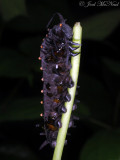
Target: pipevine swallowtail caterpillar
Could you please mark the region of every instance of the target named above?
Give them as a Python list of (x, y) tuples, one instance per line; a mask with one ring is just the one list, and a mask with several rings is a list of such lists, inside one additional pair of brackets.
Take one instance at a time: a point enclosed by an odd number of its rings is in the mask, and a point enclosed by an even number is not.
[[(61, 119), (62, 114), (65, 114), (67, 111), (66, 106), (65, 108), (64, 103), (71, 100), (71, 94), (70, 96), (67, 89), (73, 87), (74, 83), (70, 75), (71, 63), (71, 56), (75, 56), (79, 54), (80, 53), (72, 53), (72, 51), (77, 50), (75, 49), (79, 48), (80, 44), (72, 42), (71, 40), (73, 35), (72, 29), (67, 23), (66, 25), (66, 21), (60, 13), (55, 13), (47, 25), (48, 33), (44, 39), (40, 47), (40, 55), (39, 60), (41, 60), (41, 70), (43, 70), (43, 76), (42, 81), (44, 81), (43, 86), (43, 90), (41, 91), (44, 95), (44, 99), (41, 103), (44, 101), (44, 130), (45, 132), (40, 134), (46, 136), (46, 138), (45, 142), (41, 145), (40, 149), (41, 149), (46, 145), (49, 143), (53, 148), (54, 146), (55, 148), (58, 131), (62, 126)], [(60, 23), (48, 29), (49, 26), (55, 15), (59, 15)], [(74, 116), (71, 116), (69, 127), (74, 127)], [(73, 105), (73, 110), (77, 108), (76, 104)]]

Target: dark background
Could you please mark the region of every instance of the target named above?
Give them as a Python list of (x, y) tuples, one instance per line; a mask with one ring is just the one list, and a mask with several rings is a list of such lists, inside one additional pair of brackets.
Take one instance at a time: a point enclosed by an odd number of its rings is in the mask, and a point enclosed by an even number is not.
[[(45, 139), (44, 135), (39, 137), (39, 133), (43, 131), (43, 119), (39, 116), (42, 111), (43, 113), (43, 106), (39, 103), (43, 98), (41, 93), (42, 85), (41, 79), (42, 77), (42, 71), (39, 70), (40, 66), (40, 62), (38, 59), (42, 40), (45, 36), (47, 23), (55, 12), (59, 12), (67, 19), (67, 23), (72, 27), (76, 21), (80, 21), (83, 29), (83, 34), (81, 56), (81, 61), (79, 79), (79, 86), (77, 99), (81, 100), (77, 110), (73, 113), (81, 118), (76, 124), (77, 128), (69, 129), (71, 136), (67, 136), (68, 144), (64, 149), (62, 159), (89, 160), (118, 160), (120, 156), (120, 91), (120, 51), (119, 46), (120, 30), (120, 11), (119, 7), (111, 6), (91, 6), (87, 7), (79, 5), (79, 1), (68, 0), (64, 1), (36, 0), (1, 0), (0, 3), (0, 160), (28, 160), (26, 159), (33, 160), (52, 160), (53, 150), (47, 145), (43, 150), (39, 151), (39, 148)], [(53, 24), (59, 23), (57, 16), (54, 20)], [(39, 122), (40, 128), (35, 127)]]

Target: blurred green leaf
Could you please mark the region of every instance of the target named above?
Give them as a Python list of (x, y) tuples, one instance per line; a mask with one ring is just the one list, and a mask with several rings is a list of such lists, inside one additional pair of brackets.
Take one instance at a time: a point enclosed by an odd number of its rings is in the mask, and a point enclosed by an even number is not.
[[(38, 1), (33, 3), (32, 1), (30, 2), (28, 1), (27, 5), (27, 9), (30, 16), (31, 17), (35, 19), (35, 20), (40, 22), (42, 26), (44, 24), (46, 26), (48, 22), (53, 15), (54, 13), (59, 12), (64, 16), (65, 16), (65, 15), (69, 17), (71, 12), (71, 10), (69, 10), (69, 6), (68, 4), (69, 2), (63, 0), (59, 1), (58, 0), (56, 4), (56, 0), (52, 0), (52, 2), (51, 4), (51, 0), (46, 0), (48, 1), (42, 0), (40, 1)], [(53, 23), (54, 23), (56, 19), (58, 24), (59, 23), (59, 19), (58, 16), (56, 16), (53, 21)], [(67, 18), (66, 16), (65, 18)]]
[(117, 61), (112, 60), (107, 58), (102, 59), (103, 62), (108, 68), (109, 69), (114, 73), (116, 74), (120, 74), (120, 63)]
[(87, 117), (91, 115), (91, 114), (89, 109), (90, 108), (83, 103), (81, 101), (79, 105), (76, 106), (78, 106), (76, 110), (74, 111), (74, 115), (81, 117), (82, 116), (83, 117)]
[(81, 153), (79, 160), (119, 160), (120, 158), (120, 133), (113, 131), (108, 132), (106, 131), (102, 131), (104, 132), (99, 132), (89, 140), (88, 141), (85, 145)]
[(28, 55), (31, 55), (35, 57), (39, 57), (40, 50), (40, 46), (42, 42), (42, 37), (41, 36), (37, 36), (39, 37), (28, 38), (24, 40), (19, 44), (19, 48), (21, 51), (22, 52)]
[(36, 60), (35, 61), (34, 57), (30, 57), (26, 55), (26, 56), (19, 53), (15, 50), (7, 49), (1, 49), (0, 52), (0, 76), (16, 78), (21, 78), (19, 77), (26, 78), (27, 78), (31, 85), (33, 78), (32, 70), (36, 70), (38, 69), (39, 71), (39, 66), (40, 66), (38, 62), (39, 62), (36, 56)]
[(22, 16), (17, 17), (13, 19), (8, 23), (7, 22), (6, 27), (14, 30), (25, 32), (41, 32), (39, 31), (44, 32), (42, 31), (47, 29), (45, 28), (49, 20), (53, 14), (53, 12), (51, 8), (49, 6), (49, 9), (48, 9), (46, 4), (42, 4), (40, 1), (39, 4), (36, 4), (34, 1), (31, 5), (31, 7), (29, 3), (28, 3), (26, 7), (27, 7), (29, 17), (28, 15), (28, 17)]
[[(45, 30), (48, 23), (51, 18), (56, 11), (62, 13), (65, 18), (69, 18), (71, 13), (71, 10), (68, 9), (68, 2), (63, 0), (61, 1), (57, 1), (57, 4), (55, 0), (51, 2), (50, 0), (46, 1), (42, 0), (40, 1), (26, 1), (26, 5), (28, 13), (29, 16), (27, 17), (20, 16), (16, 18), (15, 18), (7, 24), (6, 23), (6, 27), (11, 28), (18, 31), (31, 32), (39, 32)], [(57, 15), (53, 21), (53, 24), (57, 20), (56, 24), (57, 23), (59, 23), (59, 17), (58, 19)]]
[(40, 63), (37, 61), (40, 54), (40, 46), (42, 41), (40, 35), (39, 37), (29, 38), (24, 40), (19, 44), (19, 48), (21, 52), (26, 53), (24, 54), (28, 55), (33, 58), (33, 63), (32, 67), (35, 71), (40, 72), (40, 68), (39, 70), (40, 66)]
[(41, 21), (39, 21), (33, 18), (20, 16), (18, 17), (17, 17), (13, 19), (8, 23), (6, 24), (6, 28), (9, 28), (17, 31), (28, 32), (40, 32), (42, 29), (43, 27), (44, 29), (47, 23), (47, 18), (46, 21), (45, 25), (43, 21), (41, 24)]
[(11, 77), (27, 77), (30, 73), (29, 74), (30, 63), (28, 61), (27, 57), (25, 57), (19, 54), (17, 51), (9, 49), (1, 49), (0, 52), (0, 76)]
[(41, 116), (39, 116), (42, 111), (43, 113), (43, 108), (41, 104), (40, 103), (40, 98), (30, 98), (26, 99), (19, 99), (12, 102), (7, 105), (7, 107), (1, 106), (0, 109), (0, 121), (8, 121), (25, 120), (36, 119), (40, 117)]
[(2, 0), (1, 3), (1, 10), (3, 18), (5, 21), (8, 21), (17, 16), (22, 15), (26, 15), (26, 11), (25, 0), (16, 0), (18, 1), (14, 0), (9, 0), (11, 1), (7, 0)]
[(96, 15), (92, 17), (87, 18), (87, 19), (82, 21), (81, 24), (83, 28), (83, 38), (85, 39), (102, 40), (104, 39), (112, 33), (119, 23), (120, 21), (120, 10), (118, 9), (115, 10), (107, 11), (100, 14)]
[(79, 91), (79, 95), (78, 95), (81, 102), (83, 104), (88, 107), (89, 111), (90, 112), (92, 117), (98, 120), (103, 121), (110, 122), (111, 116), (113, 112), (113, 107), (110, 100), (111, 98), (109, 94), (105, 89), (103, 85), (96, 79), (87, 75), (81, 73), (79, 77), (80, 84), (79, 82), (80, 88), (78, 91)]
[(36, 160), (38, 159), (36, 155), (27, 147), (21, 144), (13, 144), (13, 141), (12, 144), (0, 144), (0, 156), (1, 160), (9, 160), (7, 159), (12, 160), (34, 160), (32, 159)]

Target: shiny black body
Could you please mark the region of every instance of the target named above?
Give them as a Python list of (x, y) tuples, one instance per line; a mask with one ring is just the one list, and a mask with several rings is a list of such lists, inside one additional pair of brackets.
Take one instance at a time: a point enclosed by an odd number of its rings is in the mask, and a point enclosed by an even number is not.
[[(41, 147), (42, 149), (46, 144), (50, 143), (50, 144), (53, 148), (56, 144), (56, 140), (59, 128), (62, 127), (61, 121), (61, 117), (64, 112), (64, 115), (66, 111), (67, 111), (64, 105), (65, 102), (71, 100), (71, 96), (68, 94), (68, 90), (66, 89), (73, 87), (74, 83), (71, 78), (70, 75), (71, 64), (70, 59), (71, 61), (71, 56), (75, 56), (80, 53), (75, 54), (71, 52), (79, 47), (79, 44), (74, 43), (71, 41), (73, 33), (71, 27), (67, 24), (66, 24), (64, 19), (61, 14), (57, 13), (55, 13), (59, 16), (60, 20), (60, 24), (56, 25), (52, 27), (54, 28), (48, 29), (48, 33), (44, 39), (42, 44), (41, 45), (40, 55), (41, 59), (41, 63), (43, 70), (43, 76), (44, 82), (43, 86), (44, 100), (44, 126), (46, 138), (46, 140)], [(74, 120), (71, 118), (70, 127), (71, 127), (73, 123), (71, 123)], [(74, 49), (72, 46), (73, 44), (75, 47)], [(51, 22), (51, 19), (49, 23), (48, 26)]]

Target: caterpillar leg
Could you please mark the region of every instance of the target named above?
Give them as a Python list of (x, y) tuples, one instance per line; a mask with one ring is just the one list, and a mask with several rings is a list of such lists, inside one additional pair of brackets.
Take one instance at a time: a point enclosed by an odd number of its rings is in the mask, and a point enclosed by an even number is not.
[(62, 124), (60, 120), (59, 120), (57, 124), (58, 124), (59, 128), (63, 127), (62, 126)]
[(62, 127), (61, 118), (60, 117), (56, 119), (54, 123), (56, 127), (61, 128)]
[(71, 95), (70, 94), (66, 94), (65, 99), (65, 101), (70, 102), (71, 98)]
[(55, 148), (56, 144), (56, 141), (52, 141), (50, 144), (51, 147), (54, 148)]
[(60, 110), (61, 110), (62, 113), (66, 113), (67, 111), (67, 110), (63, 105)]
[(69, 126), (67, 127), (72, 128), (70, 127), (75, 128), (77, 127), (75, 126), (73, 120), (70, 120), (69, 125)]
[(38, 128), (40, 127), (40, 124), (36, 124), (35, 127)]
[(77, 105), (75, 104), (74, 104), (72, 109), (73, 111), (77, 109)]
[(82, 45), (71, 41), (69, 41), (69, 44), (77, 46), (81, 46)]
[(78, 92), (77, 89), (75, 95), (78, 95)]
[(45, 132), (41, 132), (40, 135), (41, 136), (46, 135)]
[(76, 56), (82, 52), (74, 53), (70, 52), (70, 56), (74, 56), (72, 57)]
[[(56, 141), (52, 141), (50, 144), (52, 148), (55, 148), (56, 144)], [(67, 145), (67, 140), (65, 140), (65, 145)]]
[(77, 88), (79, 88), (81, 87), (77, 85)]
[(48, 143), (47, 141), (44, 141), (40, 147), (39, 150), (43, 149)]
[(80, 100), (76, 99), (75, 98), (75, 103), (80, 103)]
[(76, 116), (72, 115), (72, 119), (75, 120), (79, 120), (80, 118)]
[(74, 48), (70, 46), (69, 45), (69, 49), (72, 51), (73, 51), (79, 48), (80, 47), (76, 47)]
[(69, 84), (68, 88), (72, 88), (74, 86), (74, 82), (72, 80)]
[(64, 102), (62, 105), (58, 106), (58, 113), (60, 114), (68, 112), (67, 111), (66, 107), (64, 106)]

